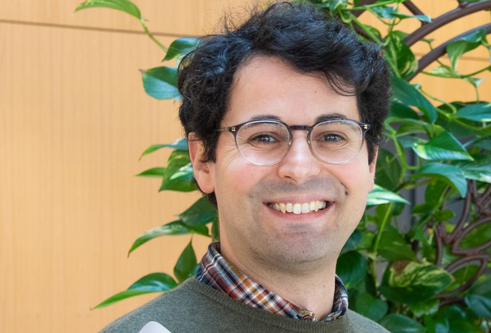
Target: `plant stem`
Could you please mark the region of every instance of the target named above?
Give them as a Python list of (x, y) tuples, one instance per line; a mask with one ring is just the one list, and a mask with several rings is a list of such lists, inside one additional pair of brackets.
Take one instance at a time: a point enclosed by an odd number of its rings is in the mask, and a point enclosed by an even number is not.
[(141, 24), (144, 30), (148, 37), (158, 45), (164, 52), (168, 52), (168, 49), (156, 39), (153, 35), (148, 29), (145, 23), (144, 24), (144, 19), (140, 19)]
[(384, 46), (383, 45), (382, 41), (376, 36), (362, 23), (358, 20), (356, 16), (350, 13), (350, 19), (354, 21), (372, 40), (380, 46)]
[(394, 1), (392, 0), (388, 0), (386, 1), (378, 1), (377, 3), (373, 4), (356, 7), (354, 7), (348, 10), (365, 10), (369, 8), (385, 6), (385, 5), (394, 3)]
[[(393, 30), (393, 29), (396, 24), (397, 19), (395, 16), (391, 21), (389, 26), (388, 35), (388, 36), (392, 34)], [(395, 12), (399, 12), (399, 3), (397, 3), (395, 8)], [(400, 19), (397, 23), (397, 25), (400, 21)]]
[[(447, 106), (452, 110), (454, 114), (457, 112), (457, 109), (451, 104), (445, 101), (431, 95), (425, 91), (421, 88), (419, 90), (426, 96), (429, 98), (439, 102)], [(449, 117), (444, 113), (439, 112), (443, 115)], [(438, 107), (437, 110), (438, 112)]]
[(400, 156), (402, 164), (403, 169), (401, 173), (400, 180), (401, 181), (405, 178), (406, 174), (406, 170), (417, 170), (419, 169), (419, 165), (413, 166), (408, 165), (406, 161), (404, 150), (404, 149), (401, 148), (399, 143), (395, 135), (395, 131), (394, 131), (392, 132), (391, 133), (391, 139), (393, 140), (396, 150), (397, 154)]

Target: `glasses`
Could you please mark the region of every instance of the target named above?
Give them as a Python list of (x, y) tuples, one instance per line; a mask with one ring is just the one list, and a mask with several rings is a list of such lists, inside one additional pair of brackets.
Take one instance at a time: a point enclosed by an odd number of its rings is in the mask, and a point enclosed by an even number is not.
[(370, 128), (369, 124), (364, 123), (349, 119), (333, 119), (316, 123), (312, 126), (302, 125), (295, 125), (289, 126), (282, 121), (274, 120), (260, 120), (250, 121), (233, 126), (220, 128), (216, 131), (230, 132), (234, 135), (237, 148), (242, 157), (251, 164), (264, 166), (277, 164), (287, 155), (292, 144), (293, 138), (292, 130), (307, 130), (307, 140), (312, 154), (320, 161), (331, 164), (346, 164), (355, 158), (363, 146), (366, 131)]

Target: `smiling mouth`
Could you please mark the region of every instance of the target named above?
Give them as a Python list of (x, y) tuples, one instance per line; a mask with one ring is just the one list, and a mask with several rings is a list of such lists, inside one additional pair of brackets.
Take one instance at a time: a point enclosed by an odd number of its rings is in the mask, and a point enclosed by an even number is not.
[(267, 206), (284, 214), (292, 213), (298, 215), (303, 214), (307, 214), (313, 212), (317, 212), (325, 209), (331, 206), (335, 202), (327, 201), (313, 201), (306, 203), (268, 203)]

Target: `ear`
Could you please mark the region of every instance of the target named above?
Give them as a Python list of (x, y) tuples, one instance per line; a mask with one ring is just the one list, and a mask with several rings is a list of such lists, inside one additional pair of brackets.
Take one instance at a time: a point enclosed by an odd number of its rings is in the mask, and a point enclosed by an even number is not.
[(205, 151), (203, 146), (202, 141), (197, 139), (194, 133), (190, 133), (188, 136), (188, 145), (190, 158), (193, 169), (194, 175), (200, 189), (204, 192), (209, 194), (214, 192), (214, 170), (212, 161), (204, 162), (203, 161), (205, 158)]
[(369, 187), (370, 191), (374, 189), (373, 188), (375, 183), (375, 175), (377, 162), (378, 152), (379, 147), (375, 145), (374, 150), (374, 154), (372, 162), (369, 165), (369, 173), (371, 181), (371, 183)]

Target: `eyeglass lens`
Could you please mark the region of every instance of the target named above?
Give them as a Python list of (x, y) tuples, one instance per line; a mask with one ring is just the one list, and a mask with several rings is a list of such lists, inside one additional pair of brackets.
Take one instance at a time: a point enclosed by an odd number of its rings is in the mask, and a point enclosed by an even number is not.
[[(252, 122), (242, 126), (237, 133), (236, 138), (237, 147), (242, 156), (251, 163), (259, 165), (269, 165), (277, 163), (288, 153), (290, 144), (290, 134), (287, 127), (284, 124), (276, 122)], [(346, 163), (355, 157), (361, 149), (363, 142), (363, 132), (358, 123), (350, 120), (334, 120), (316, 125), (312, 130), (310, 137), (311, 149), (313, 154), (319, 159), (328, 163), (339, 164)]]

